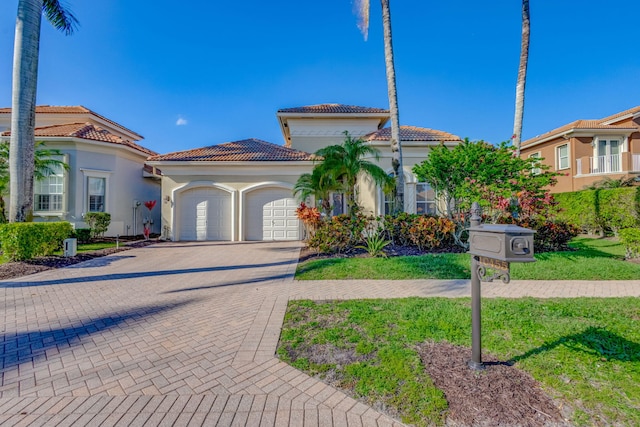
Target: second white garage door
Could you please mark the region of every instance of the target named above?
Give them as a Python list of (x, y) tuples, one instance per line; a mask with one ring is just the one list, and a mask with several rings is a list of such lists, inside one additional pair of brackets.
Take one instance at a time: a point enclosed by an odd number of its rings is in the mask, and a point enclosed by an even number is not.
[(180, 214), (178, 219), (179, 223), (179, 240), (231, 240), (231, 198), (229, 193), (215, 188), (196, 188), (184, 192), (179, 199), (179, 205)]
[(247, 193), (245, 201), (245, 240), (300, 240), (300, 222), (296, 215), (297, 201), (291, 197), (291, 190), (283, 189), (266, 188)]

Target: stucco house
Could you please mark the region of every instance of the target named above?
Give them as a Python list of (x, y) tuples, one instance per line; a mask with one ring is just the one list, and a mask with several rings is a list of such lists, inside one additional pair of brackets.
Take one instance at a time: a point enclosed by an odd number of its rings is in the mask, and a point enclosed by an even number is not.
[(564, 175), (558, 177), (558, 184), (550, 189), (556, 193), (582, 190), (586, 187), (605, 178), (615, 179), (640, 177), (640, 105), (601, 119), (591, 120), (578, 120), (522, 142), (521, 153), (522, 158), (533, 157), (545, 158), (542, 162)]
[[(323, 147), (344, 142), (346, 130), (354, 137), (363, 139), (381, 151), (380, 166), (391, 174), (390, 130), (384, 127), (389, 120), (389, 110), (337, 104), (322, 104), (277, 110), (277, 117), (284, 140), (284, 146), (256, 139), (250, 139), (149, 157), (146, 164), (162, 170), (162, 235), (173, 240), (297, 240), (301, 238), (301, 225), (294, 212), (299, 204), (292, 194), (293, 186), (301, 174), (311, 172), (314, 165), (314, 152)], [(401, 126), (405, 183), (405, 211), (410, 212), (435, 212), (435, 192), (425, 183), (419, 183), (411, 172), (412, 166), (426, 159), (430, 147), (438, 144), (455, 145), (461, 142), (459, 137), (445, 132), (424, 128)], [(358, 184), (358, 202), (365, 210), (373, 214), (381, 214), (388, 210), (389, 204), (382, 191), (371, 182), (363, 178)], [(343, 210), (341, 194), (335, 194), (333, 199), (336, 214)]]
[[(160, 200), (160, 177), (158, 172), (145, 163), (148, 156), (157, 154), (139, 144), (143, 137), (127, 128), (82, 106), (44, 106), (36, 106), (36, 124), (35, 135), (36, 141), (44, 141), (46, 148), (57, 149), (63, 154), (62, 159), (70, 168), (66, 171), (61, 168), (54, 174), (34, 184), (34, 221), (67, 220), (77, 228), (87, 227), (82, 217), (88, 212), (107, 212), (111, 214), (111, 223), (106, 236), (142, 234), (144, 219), (152, 220), (152, 232), (160, 233), (160, 209), (156, 208), (150, 212), (142, 205), (147, 200)], [(1, 108), (0, 113), (0, 139), (10, 141), (11, 108)]]

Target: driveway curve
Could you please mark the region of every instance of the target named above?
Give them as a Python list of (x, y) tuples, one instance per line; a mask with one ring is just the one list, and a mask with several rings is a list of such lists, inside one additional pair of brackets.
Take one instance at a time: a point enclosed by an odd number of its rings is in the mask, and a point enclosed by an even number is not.
[(300, 248), (300, 242), (229, 243), (225, 242), (187, 243), (174, 242), (135, 249), (60, 269), (0, 282), (3, 318), (0, 396), (0, 425), (110, 425), (331, 426), (398, 426), (402, 424), (285, 364), (274, 357)]

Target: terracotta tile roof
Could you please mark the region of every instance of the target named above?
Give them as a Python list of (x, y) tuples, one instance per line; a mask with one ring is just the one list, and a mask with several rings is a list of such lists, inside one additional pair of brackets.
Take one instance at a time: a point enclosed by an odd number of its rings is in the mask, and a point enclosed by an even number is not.
[[(616, 129), (627, 130), (631, 128), (629, 126), (609, 125), (601, 124), (605, 121), (609, 120), (614, 116), (611, 116), (605, 119), (591, 120), (577, 120), (565, 125), (535, 137), (522, 142), (522, 148), (556, 135), (560, 136), (565, 133), (573, 130), (610, 129)], [(625, 114), (629, 114), (628, 110)]]
[(370, 113), (389, 114), (389, 110), (376, 108), (356, 106), (332, 103), (327, 103), (325, 104), (321, 104), (291, 108), (279, 109), (277, 113), (308, 113), (331, 114), (347, 114)]
[[(36, 114), (91, 114), (111, 124), (121, 128), (137, 136), (137, 140), (144, 138), (135, 132), (83, 106), (62, 106), (40, 105), (36, 107)], [(11, 107), (7, 108), (0, 108), (0, 114), (11, 114)]]
[[(400, 126), (400, 137), (401, 141), (436, 141), (440, 142), (451, 141), (461, 141), (460, 137), (443, 131), (426, 128), (411, 126)], [(386, 127), (362, 137), (365, 141), (380, 140), (388, 141), (391, 137), (391, 127)]]
[(627, 116), (625, 115), (634, 114), (640, 112), (640, 106), (636, 106), (627, 110), (612, 115), (599, 120), (602, 123), (614, 120), (617, 118)]
[[(148, 155), (156, 155), (157, 153), (131, 141), (124, 139), (90, 123), (69, 123), (71, 124), (55, 125), (35, 128), (35, 138), (54, 137), (62, 137), (79, 138), (88, 140), (112, 143), (127, 146)], [(4, 131), (1, 136), (10, 136), (11, 131)]]
[(314, 155), (253, 138), (244, 140), (232, 142), (189, 150), (154, 156), (150, 157), (147, 161), (211, 161), (224, 162), (247, 161), (310, 161), (315, 159)]

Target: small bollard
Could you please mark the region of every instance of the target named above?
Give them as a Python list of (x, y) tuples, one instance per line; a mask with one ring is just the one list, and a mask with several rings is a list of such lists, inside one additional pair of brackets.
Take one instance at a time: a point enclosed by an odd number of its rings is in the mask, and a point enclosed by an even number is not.
[(119, 249), (119, 234), (117, 234), (116, 237), (116, 249)]

